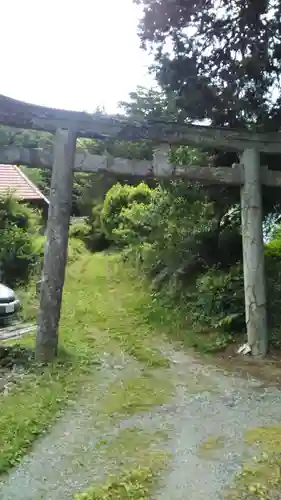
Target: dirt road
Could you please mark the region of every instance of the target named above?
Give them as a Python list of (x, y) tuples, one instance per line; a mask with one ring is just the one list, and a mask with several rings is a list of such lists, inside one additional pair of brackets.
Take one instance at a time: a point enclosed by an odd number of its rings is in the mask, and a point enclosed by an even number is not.
[[(263, 450), (255, 447), (255, 435), (263, 426), (267, 426), (269, 434), (275, 428), (276, 440), (281, 419), (281, 393), (277, 388), (267, 387), (256, 379), (235, 376), (214, 367), (208, 366), (167, 344), (162, 347), (171, 361), (171, 367), (162, 370), (160, 375), (172, 381), (173, 391), (166, 403), (148, 411), (126, 417), (116, 415), (109, 419), (104, 410), (103, 399), (113, 381), (125, 381), (141, 372), (142, 367), (133, 360), (123, 358), (111, 360), (105, 358), (99, 376), (98, 384), (85, 388), (80, 398), (57, 422), (49, 434), (38, 441), (31, 452), (16, 469), (12, 470), (3, 480), (0, 490), (0, 500), (69, 500), (76, 493), (84, 490), (95, 482), (102, 482), (109, 472), (115, 472), (117, 466), (114, 453), (108, 454), (108, 443), (113, 442), (113, 452), (115, 439), (126, 429), (142, 430), (148, 435), (162, 432), (167, 437), (158, 445), (171, 454), (170, 462), (151, 496), (155, 500), (198, 500), (227, 498), (227, 485), (233, 485), (235, 473), (239, 471), (245, 461)], [(259, 496), (245, 486), (246, 491), (237, 489), (237, 498), (277, 498), (277, 496)], [(130, 464), (130, 453), (126, 451), (121, 463)]]

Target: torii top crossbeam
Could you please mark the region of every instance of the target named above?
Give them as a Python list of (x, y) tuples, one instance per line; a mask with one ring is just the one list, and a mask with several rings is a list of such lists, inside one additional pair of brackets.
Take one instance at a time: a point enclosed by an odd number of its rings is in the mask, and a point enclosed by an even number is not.
[(272, 153), (281, 153), (281, 132), (259, 134), (243, 130), (238, 131), (199, 125), (182, 125), (175, 122), (158, 121), (152, 120), (136, 121), (120, 116), (112, 116), (57, 109), (30, 104), (0, 95), (0, 124), (22, 128), (53, 132), (60, 128), (65, 129), (75, 129), (77, 136), (99, 139), (113, 138), (117, 140), (149, 140), (159, 143), (179, 144), (181, 145), (192, 144), (198, 147), (212, 147), (232, 150), (243, 151), (248, 148), (252, 148), (261, 152)]

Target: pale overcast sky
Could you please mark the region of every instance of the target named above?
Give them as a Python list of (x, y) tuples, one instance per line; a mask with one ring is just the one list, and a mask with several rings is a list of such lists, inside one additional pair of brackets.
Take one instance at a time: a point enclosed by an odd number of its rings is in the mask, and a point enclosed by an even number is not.
[(154, 82), (146, 72), (150, 61), (147, 55), (140, 49), (137, 34), (138, 10), (131, 0), (0, 0), (1, 37), (2, 41), (1, 62), (0, 93), (15, 98), (37, 104), (68, 109), (93, 111), (97, 105), (105, 106), (107, 112), (116, 113), (118, 101), (127, 99), (129, 91), (134, 91), (137, 85), (151, 86)]

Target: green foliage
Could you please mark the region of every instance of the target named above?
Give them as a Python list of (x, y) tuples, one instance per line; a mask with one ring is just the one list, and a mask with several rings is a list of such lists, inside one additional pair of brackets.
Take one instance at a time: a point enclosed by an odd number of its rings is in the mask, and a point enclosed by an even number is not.
[[(135, 260), (140, 272), (144, 272), (152, 281), (154, 296), (158, 294), (164, 295), (172, 304), (178, 303), (187, 308), (194, 324), (207, 326), (211, 331), (226, 332), (210, 342), (209, 350), (224, 348), (232, 339), (232, 333), (243, 333), (245, 329), (244, 287), (243, 280), (240, 223), (239, 213), (235, 206), (225, 213), (221, 211), (225, 204), (220, 205), (209, 196), (205, 189), (195, 185), (189, 185), (182, 181), (178, 181), (152, 189), (142, 184), (136, 187), (116, 185), (108, 192), (102, 211), (102, 217), (108, 232), (116, 244), (124, 249), (123, 253), (124, 257)], [(280, 323), (281, 271), (281, 240), (272, 240), (265, 248), (268, 288), (271, 299), (269, 307), (270, 325), (273, 332)]]
[(17, 227), (8, 227), (5, 231), (0, 233), (0, 244), (1, 280), (11, 286), (13, 286), (18, 283), (27, 281), (36, 263), (36, 257), (33, 253), (33, 240), (32, 235)]
[(153, 480), (157, 477), (157, 473), (163, 466), (165, 462), (164, 455), (159, 452), (157, 457), (157, 453), (152, 454), (151, 460), (155, 460), (148, 466), (138, 466), (122, 474), (118, 477), (110, 476), (105, 486), (97, 486), (85, 493), (75, 495), (74, 500), (149, 500), (151, 491), (153, 484)]
[(119, 224), (117, 228), (112, 231), (117, 245), (126, 247), (131, 246), (135, 247), (136, 245), (140, 246), (147, 241), (151, 232), (152, 228), (150, 217), (151, 204), (133, 202), (128, 206), (121, 210), (119, 218)]
[(265, 245), (265, 260), (267, 283), (267, 295), (269, 299), (267, 304), (268, 310), (268, 321), (272, 334), (274, 343), (281, 347), (281, 338), (280, 334), (281, 322), (281, 241), (280, 232), (275, 232), (277, 238), (271, 241)]
[(142, 120), (148, 118), (158, 120), (181, 121), (181, 114), (176, 105), (175, 95), (172, 93), (166, 95), (160, 90), (150, 88), (148, 89), (142, 86), (138, 86), (135, 91), (129, 94), (130, 100), (129, 102), (123, 101), (119, 103), (119, 106), (131, 117), (136, 120)]
[[(243, 332), (245, 329), (244, 294), (243, 273), (241, 261), (238, 265), (232, 267), (227, 271), (223, 271), (219, 269), (211, 269), (198, 277), (195, 288), (189, 296), (192, 316), (196, 321), (204, 322), (211, 327), (220, 330), (228, 332)], [(271, 335), (270, 341), (279, 347), (281, 344), (280, 336), (281, 316), (281, 239), (276, 239), (265, 245), (265, 258), (267, 289), (267, 294), (270, 299), (267, 304), (268, 310), (268, 319)]]
[(94, 203), (92, 207), (92, 212), (88, 219), (88, 224), (90, 228), (86, 241), (85, 241), (88, 248), (92, 251), (100, 251), (104, 250), (108, 248), (112, 242), (105, 231), (104, 226), (102, 220), (102, 215), (103, 203)]
[(19, 167), (24, 174), (24, 175), (41, 190), (46, 197), (49, 197), (49, 191), (51, 176), (51, 172), (36, 168), (31, 168), (23, 166)]
[(183, 146), (173, 147), (171, 150), (170, 159), (171, 163), (178, 164), (182, 166), (185, 165), (187, 166), (192, 165), (199, 165), (197, 166), (208, 165), (209, 161), (208, 155), (204, 152), (200, 150), (191, 147)]
[(42, 257), (42, 252), (38, 244), (38, 238), (37, 234), (38, 228), (38, 214), (31, 209), (23, 205), (9, 195), (0, 197), (0, 252), (1, 274), (1, 280), (11, 286), (20, 283), (27, 282), (33, 271), (35, 271)]
[(273, 262), (281, 260), (281, 235), (277, 238), (272, 240), (266, 244), (265, 251), (265, 257), (269, 259), (270, 258)]
[(122, 218), (123, 217), (122, 212), (127, 208), (135, 203), (147, 204), (151, 201), (152, 191), (144, 182), (136, 186), (122, 185), (119, 183), (113, 186), (108, 192), (103, 205), (101, 217), (104, 228), (107, 235), (110, 239), (120, 244), (120, 238), (116, 237), (116, 230), (120, 229), (120, 225), (123, 223)]
[[(281, 225), (279, 221), (279, 224), (275, 222), (274, 224), (273, 222), (273, 226), (270, 233), (270, 244), (275, 240), (281, 240)], [(269, 244), (268, 246), (270, 246)]]
[(0, 196), (0, 230), (6, 230), (10, 226), (15, 226), (20, 229), (27, 231), (27, 230), (34, 233), (37, 231), (39, 223), (39, 214), (34, 210), (21, 203), (14, 198), (12, 193), (10, 194)]
[(69, 236), (73, 239), (78, 239), (82, 241), (91, 252), (106, 250), (109, 247), (111, 242), (105, 233), (101, 219), (101, 213), (103, 205), (99, 203), (94, 203), (90, 214), (88, 217), (74, 220), (70, 226), (69, 232)]
[(9, 145), (21, 146), (29, 148), (36, 148), (53, 147), (53, 134), (49, 133), (32, 130), (21, 129), (0, 125), (0, 145), (4, 146)]
[[(245, 332), (244, 293), (242, 263), (242, 248), (240, 220), (239, 193), (237, 189), (191, 185), (181, 182), (166, 182), (151, 191), (151, 197), (149, 203), (128, 202), (128, 195), (122, 187), (112, 189), (120, 203), (112, 213), (110, 230), (118, 245), (125, 247), (124, 257), (134, 259), (134, 264), (151, 279), (155, 290), (170, 301), (188, 309), (193, 322), (203, 324), (219, 333), (210, 348), (224, 348), (232, 338), (229, 332)], [(196, 63), (204, 56), (202, 52), (189, 56), (182, 52), (190, 40), (174, 38), (174, 53), (176, 57), (169, 60), (158, 53), (158, 76), (164, 92), (139, 88), (130, 95), (130, 102), (122, 104), (128, 115), (138, 119), (172, 119), (182, 120), (184, 116), (199, 118), (210, 118), (213, 124), (238, 126), (242, 119), (250, 122), (253, 116), (249, 108), (241, 115), (239, 107), (235, 107), (236, 115), (229, 105), (229, 95), (225, 101), (215, 105), (208, 92), (212, 88), (219, 93), (222, 102), (226, 96), (219, 90), (220, 80), (216, 87), (208, 87), (207, 79), (212, 80), (212, 74), (206, 76), (204, 81), (196, 70)], [(171, 4), (163, 0), (152, 6), (151, 0), (140, 0), (146, 7), (141, 28), (143, 41), (151, 40), (155, 48), (158, 40), (160, 47), (171, 32), (169, 26), (181, 37), (182, 24), (176, 25), (177, 15), (183, 22), (193, 22), (187, 16), (193, 0), (183, 9), (177, 7), (177, 1)], [(269, 306), (270, 326), (278, 330), (281, 289), (279, 294), (280, 244), (271, 242), (266, 248), (266, 258), (268, 289), (272, 300)], [(171, 148), (170, 161), (184, 166), (195, 165), (230, 165), (237, 159), (235, 154), (206, 152), (184, 146)], [(264, 189), (265, 213), (278, 211), (278, 195)], [(270, 213), (265, 222), (269, 226), (275, 215)], [(203, 10), (203, 18), (213, 2), (212, 0)], [(217, 13), (213, 12), (213, 18), (206, 19), (210, 26)], [(162, 21), (172, 13), (172, 17), (168, 24)], [(232, 0), (230, 10), (238, 1)], [(157, 20), (156, 12), (164, 15)], [(181, 95), (177, 92), (180, 80)], [(231, 79), (233, 74), (224, 76)], [(183, 87), (182, 80), (188, 82)], [(201, 23), (201, 10), (198, 14)]]
[[(156, 71), (160, 85), (176, 98), (177, 108), (186, 114), (189, 119), (209, 119), (219, 126), (263, 128), (279, 130), (280, 124), (280, 92), (278, 85), (281, 72), (280, 62), (280, 41), (275, 37), (281, 26), (281, 3), (277, 1), (269, 4), (263, 0), (247, 3), (247, 10), (243, 0), (224, 0), (219, 4), (214, 0), (207, 0), (199, 9), (197, 0), (176, 0), (172, 2), (168, 0), (134, 0), (144, 8), (139, 33), (144, 47), (152, 49), (155, 55)], [(166, 51), (168, 41), (170, 50)]]
[(85, 255), (86, 251), (84, 242), (77, 238), (73, 237), (72, 236), (69, 240), (68, 245), (68, 264), (73, 263), (77, 261), (81, 256)]
[(227, 273), (217, 269), (211, 269), (199, 276), (196, 282), (196, 291), (194, 295), (194, 303), (193, 316), (201, 322), (205, 321), (209, 326), (227, 331), (236, 331), (240, 332), (244, 330), (245, 319), (244, 314), (244, 298), (243, 273), (241, 265), (231, 268)]
[(90, 231), (90, 227), (84, 219), (78, 220), (77, 219), (70, 225), (69, 230), (69, 237), (73, 237), (78, 238), (84, 241), (88, 236)]
[[(195, 122), (204, 120), (211, 125), (235, 129), (246, 129), (259, 132), (279, 131), (281, 126), (281, 89), (279, 84), (281, 75), (281, 43), (276, 34), (281, 32), (281, 0), (269, 2), (262, 0), (249, 1), (241, 0), (207, 0), (198, 4), (198, 0), (134, 0), (140, 6), (142, 14), (139, 26), (139, 35), (144, 49), (151, 51), (154, 56), (154, 74), (165, 97), (172, 96), (178, 115), (187, 121)], [(263, 200), (264, 214), (276, 215), (281, 213), (280, 198), (280, 188), (263, 187)], [(214, 148), (209, 148), (212, 166), (230, 166), (239, 159), (236, 152), (219, 151), (214, 143)], [(261, 164), (267, 165), (269, 169), (280, 169), (280, 154), (261, 154)]]
[[(135, 201), (122, 208), (115, 222), (115, 227), (113, 231), (117, 244), (131, 247), (138, 256), (148, 274), (154, 278), (154, 284), (158, 287), (169, 280), (173, 285), (171, 289), (176, 295), (184, 281), (194, 279), (202, 270), (207, 269), (216, 265), (229, 267), (240, 259), (241, 247), (241, 236), (227, 218), (218, 217), (214, 203), (208, 198), (205, 191), (198, 186), (192, 186), (180, 181), (166, 186), (160, 186), (150, 191), (150, 203), (139, 203)], [(231, 241), (232, 246), (226, 259), (226, 249), (227, 241)], [(116, 188), (118, 193), (120, 188)]]
[[(205, 189), (179, 181), (152, 189), (147, 188), (144, 184), (134, 187), (116, 185), (108, 193), (105, 202), (110, 230), (116, 244), (124, 249), (124, 258), (134, 259), (140, 272), (144, 272), (152, 281), (154, 293), (169, 298), (171, 304), (180, 303), (182, 307), (187, 307), (194, 324), (199, 322), (219, 331), (231, 332), (235, 330), (242, 331), (244, 326), (244, 295), (241, 265), (233, 266), (241, 260), (241, 236), (236, 227), (237, 221), (234, 212), (224, 217), (218, 213), (216, 204), (208, 197)], [(223, 348), (232, 338), (229, 334), (224, 337), (217, 337), (208, 350)], [(141, 188), (141, 196), (136, 196)]]

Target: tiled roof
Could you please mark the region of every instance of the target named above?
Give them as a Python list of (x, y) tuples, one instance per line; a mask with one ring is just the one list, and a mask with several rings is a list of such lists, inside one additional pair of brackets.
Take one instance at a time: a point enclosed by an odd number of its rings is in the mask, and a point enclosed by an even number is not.
[(17, 166), (0, 164), (0, 194), (2, 194), (10, 191), (18, 198), (24, 200), (43, 200), (47, 203), (49, 203), (47, 199), (43, 194), (23, 173)]

